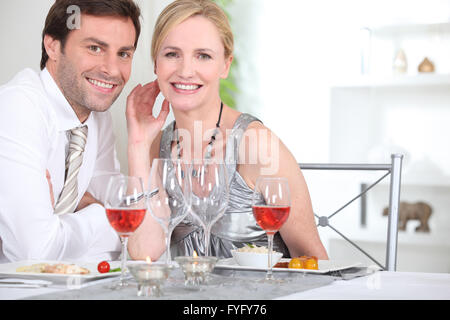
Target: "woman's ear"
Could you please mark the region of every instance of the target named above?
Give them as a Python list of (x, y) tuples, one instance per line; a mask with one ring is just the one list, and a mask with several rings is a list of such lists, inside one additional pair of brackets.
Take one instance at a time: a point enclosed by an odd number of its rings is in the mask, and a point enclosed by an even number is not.
[(223, 79), (226, 79), (228, 77), (229, 73), (234, 57), (231, 54), (230, 57), (226, 58), (225, 61), (224, 69), (220, 77)]
[(55, 39), (49, 35), (45, 35), (44, 38), (44, 46), (48, 55), (50, 60), (54, 61), (58, 60), (61, 53), (61, 43), (60, 41)]

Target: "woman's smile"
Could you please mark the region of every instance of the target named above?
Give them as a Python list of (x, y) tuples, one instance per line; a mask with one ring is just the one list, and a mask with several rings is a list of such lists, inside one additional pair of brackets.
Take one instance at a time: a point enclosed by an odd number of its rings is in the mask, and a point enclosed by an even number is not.
[(203, 86), (198, 84), (189, 83), (185, 83), (175, 82), (176, 83), (172, 83), (172, 86), (175, 91), (180, 94), (194, 94), (198, 92)]

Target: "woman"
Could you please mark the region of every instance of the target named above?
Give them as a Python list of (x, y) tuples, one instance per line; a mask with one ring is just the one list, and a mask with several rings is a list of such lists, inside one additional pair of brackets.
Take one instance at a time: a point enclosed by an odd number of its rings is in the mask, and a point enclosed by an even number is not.
[[(261, 175), (285, 176), (289, 181), (292, 199), (290, 216), (274, 239), (274, 250), (283, 252), (284, 256), (314, 255), (322, 259), (327, 259), (327, 254), (320, 240), (314, 220), (308, 189), (296, 160), (279, 139), (257, 119), (247, 114), (243, 114), (223, 104), (219, 95), (220, 80), (227, 77), (233, 58), (233, 36), (226, 15), (216, 4), (209, 0), (176, 0), (161, 13), (156, 25), (152, 45), (152, 53), (157, 81), (144, 86), (137, 86), (129, 96), (127, 108), (127, 119), (129, 135), (129, 174), (148, 178), (152, 159), (176, 157), (187, 160), (222, 156), (236, 164), (230, 186), (231, 197), (225, 214), (213, 228), (211, 238), (211, 254), (221, 257), (231, 257), (230, 250), (248, 243), (267, 245), (267, 236), (252, 217), (251, 197), (257, 178)], [(163, 229), (148, 215), (129, 242), (129, 253), (133, 259), (144, 259), (149, 255), (154, 261), (165, 251)], [(202, 254), (204, 247), (202, 243), (203, 230), (189, 219), (185, 220), (175, 229), (172, 239), (172, 255), (192, 255), (193, 249)], [(153, 104), (160, 90), (165, 98), (159, 117), (152, 115)], [(176, 121), (161, 131), (169, 111), (170, 102)]]

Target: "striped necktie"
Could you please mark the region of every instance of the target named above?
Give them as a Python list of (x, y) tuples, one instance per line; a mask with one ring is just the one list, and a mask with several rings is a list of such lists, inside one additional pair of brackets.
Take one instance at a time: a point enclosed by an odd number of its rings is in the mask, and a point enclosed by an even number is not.
[(69, 153), (66, 159), (66, 176), (65, 183), (55, 208), (54, 214), (61, 215), (74, 212), (77, 206), (78, 192), (78, 187), (77, 178), (83, 159), (83, 153), (86, 145), (88, 129), (86, 125), (82, 127), (70, 130)]

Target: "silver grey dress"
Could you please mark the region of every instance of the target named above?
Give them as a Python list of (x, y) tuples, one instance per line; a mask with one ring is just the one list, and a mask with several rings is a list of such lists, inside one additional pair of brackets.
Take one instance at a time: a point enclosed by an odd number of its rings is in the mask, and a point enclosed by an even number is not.
[[(257, 224), (252, 212), (252, 200), (253, 190), (249, 187), (236, 169), (238, 161), (238, 154), (239, 144), (245, 131), (250, 123), (259, 120), (248, 114), (241, 114), (237, 120), (227, 140), (225, 159), (229, 179), (230, 193), (228, 206), (223, 217), (212, 227), (210, 249), (210, 254), (222, 258), (232, 257), (230, 250), (241, 247), (246, 243), (251, 243), (261, 246), (267, 246), (267, 236), (264, 230)], [(172, 257), (183, 255), (192, 256), (194, 249), (200, 255), (204, 255), (205, 249), (203, 238), (203, 229), (189, 216), (174, 229), (171, 241), (171, 249)], [(160, 147), (160, 158), (170, 158), (172, 153), (172, 143), (176, 138), (173, 129), (175, 124), (172, 123), (163, 130)], [(284, 257), (289, 257), (289, 252), (279, 233), (274, 236), (274, 250), (282, 252)], [(261, 198), (261, 203), (265, 202)]]

